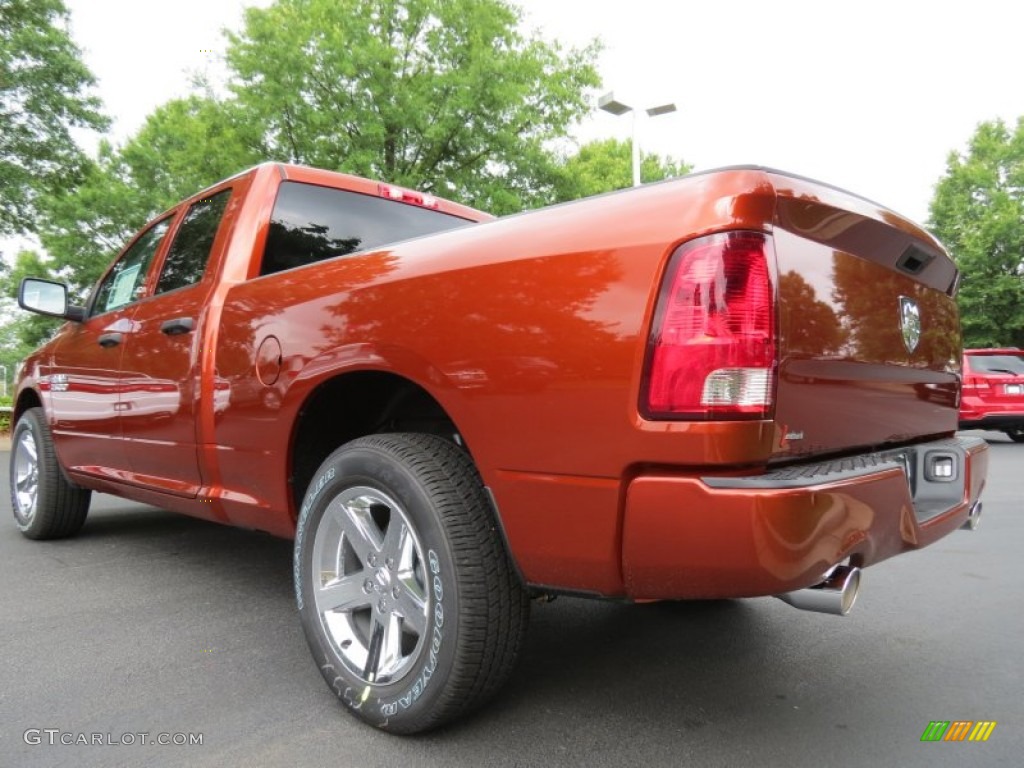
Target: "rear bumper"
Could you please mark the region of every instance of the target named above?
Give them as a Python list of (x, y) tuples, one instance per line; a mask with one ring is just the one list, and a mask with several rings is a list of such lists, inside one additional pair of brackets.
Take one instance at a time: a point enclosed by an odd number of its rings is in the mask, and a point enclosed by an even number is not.
[[(699, 477), (652, 473), (637, 477), (628, 485), (623, 533), (623, 572), (627, 594), (634, 599), (692, 599), (773, 595), (815, 585), (831, 566), (848, 559), (853, 565), (868, 566), (906, 551), (924, 547), (962, 526), (984, 486), (988, 461), (987, 444), (978, 438), (961, 437), (816, 465), (798, 466), (750, 477)], [(954, 455), (957, 466), (955, 479), (936, 482), (926, 477), (925, 467), (932, 457)]]
[(960, 404), (959, 429), (985, 429), (1000, 430), (1024, 427), (1024, 398), (1014, 396), (1008, 399), (978, 397), (965, 391)]
[(1024, 411), (1018, 411), (975, 413), (961, 411), (959, 425), (959, 429), (976, 429), (999, 430), (1024, 428)]

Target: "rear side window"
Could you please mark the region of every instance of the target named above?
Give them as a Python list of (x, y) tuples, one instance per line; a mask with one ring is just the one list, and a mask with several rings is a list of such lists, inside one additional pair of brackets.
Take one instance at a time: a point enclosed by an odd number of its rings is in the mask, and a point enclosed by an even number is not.
[(194, 284), (200, 281), (205, 271), (215, 237), (232, 191), (227, 189), (190, 206), (168, 250), (156, 288), (157, 294)]
[(469, 221), (434, 210), (349, 191), (296, 182), (282, 182), (273, 211), (260, 274), (265, 275), (318, 261), (376, 248), (389, 243), (467, 225)]
[(1011, 374), (1024, 375), (1024, 355), (967, 355), (972, 371), (978, 373)]
[(171, 223), (171, 216), (156, 223), (139, 236), (105, 276), (99, 285), (91, 305), (93, 315), (115, 310), (127, 305), (138, 299), (145, 285), (145, 281), (154, 256)]

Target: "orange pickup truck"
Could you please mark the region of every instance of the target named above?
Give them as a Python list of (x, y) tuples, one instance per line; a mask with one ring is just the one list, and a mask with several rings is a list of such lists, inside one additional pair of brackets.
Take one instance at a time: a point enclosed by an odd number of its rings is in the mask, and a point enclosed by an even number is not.
[(28, 278), (19, 291), (22, 308), (68, 319), (53, 339), (26, 360), (17, 385), (11, 463), (12, 506), (17, 526), (31, 539), (72, 535), (84, 524), (92, 489), (295, 540), (294, 579), (301, 619), (318, 667), (343, 704), (368, 723), (399, 733), (427, 730), (480, 706), (507, 678), (523, 642), (530, 597), (558, 592), (631, 601), (777, 596), (800, 608), (844, 614), (857, 596), (861, 569), (977, 522), (988, 460), (984, 441), (957, 436), (961, 354), (954, 264), (932, 236), (889, 210), (820, 183), (753, 166), (719, 170), (500, 219), (432, 196), (350, 176), (289, 165), (265, 164), (223, 181), (159, 216), (128, 244), (81, 307), (70, 305), (65, 285)]

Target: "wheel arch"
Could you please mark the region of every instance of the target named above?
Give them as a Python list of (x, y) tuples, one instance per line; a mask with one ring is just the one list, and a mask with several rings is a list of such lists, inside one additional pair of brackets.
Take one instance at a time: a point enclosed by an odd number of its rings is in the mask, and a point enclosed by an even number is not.
[(308, 394), (301, 407), (292, 429), (288, 450), (288, 482), (292, 516), (294, 521), (306, 490), (316, 470), (330, 453), (345, 443), (363, 436), (385, 432), (417, 432), (437, 435), (450, 440), (469, 452), (453, 417), (429, 391), (413, 380), (392, 372), (369, 370), (358, 370), (338, 374), (322, 382)]
[(11, 429), (15, 425), (25, 411), (34, 407), (43, 407), (42, 400), (38, 392), (31, 388), (25, 388), (19, 394), (15, 403), (11, 420)]

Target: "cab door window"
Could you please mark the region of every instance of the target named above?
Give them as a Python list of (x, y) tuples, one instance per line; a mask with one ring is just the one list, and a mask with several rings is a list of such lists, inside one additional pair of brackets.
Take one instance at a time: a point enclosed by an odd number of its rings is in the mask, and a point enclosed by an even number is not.
[(199, 201), (189, 207), (168, 250), (156, 288), (156, 295), (198, 283), (203, 277), (214, 241), (226, 207), (231, 195), (231, 188)]
[(115, 310), (130, 304), (140, 298), (145, 288), (145, 281), (154, 257), (162, 241), (168, 230), (173, 217), (166, 217), (152, 226), (138, 237), (104, 277), (95, 292), (91, 307), (91, 314), (95, 315)]

